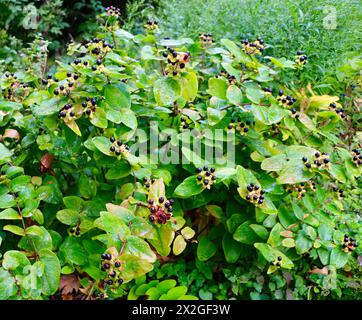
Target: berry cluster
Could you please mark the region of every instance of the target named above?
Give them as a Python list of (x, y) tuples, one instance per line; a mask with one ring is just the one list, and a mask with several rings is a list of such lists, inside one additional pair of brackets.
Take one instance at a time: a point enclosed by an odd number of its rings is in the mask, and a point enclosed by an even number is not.
[(307, 192), (307, 188), (310, 188), (314, 193), (316, 190), (316, 183), (313, 181), (311, 180), (307, 182), (308, 183), (302, 182), (298, 185), (286, 186), (285, 188), (289, 194), (297, 193), (296, 194), (297, 198), (300, 199), (305, 196), (306, 192)]
[[(96, 57), (96, 59), (100, 59), (104, 58), (105, 55), (113, 49), (113, 45), (108, 43), (104, 40), (102, 39), (94, 38), (93, 40), (86, 42), (82, 45), (86, 48), (88, 53), (89, 53)], [(82, 63), (82, 61), (78, 58), (73, 61), (73, 64), (77, 66), (78, 65)], [(89, 63), (87, 61), (83, 61), (83, 66), (87, 67)]]
[(280, 132), (279, 128), (280, 122), (279, 123), (273, 124), (271, 125), (272, 133), (273, 136), (277, 136)]
[(204, 188), (210, 189), (213, 184), (215, 183), (216, 179), (216, 177), (215, 168), (211, 167), (209, 170), (208, 166), (204, 166), (203, 168), (199, 167), (196, 168), (197, 178), (197, 183), (200, 184), (202, 183)]
[(278, 256), (276, 260), (271, 262), (272, 267), (273, 266), (276, 266), (277, 268), (281, 267), (281, 265), (282, 257), (280, 256)]
[(332, 189), (334, 192), (338, 193), (338, 197), (339, 199), (343, 199), (345, 197), (344, 190), (342, 189), (338, 189), (338, 188), (334, 186)]
[(266, 94), (267, 95), (272, 95), (273, 89), (270, 87), (264, 87), (263, 90)]
[(120, 272), (123, 270), (122, 263), (114, 254), (108, 253), (104, 253), (102, 254), (101, 255), (101, 270), (107, 272), (108, 277), (109, 278), (105, 279), (105, 283), (110, 286), (115, 286), (115, 287), (122, 284), (123, 280), (120, 276)]
[(105, 8), (106, 12), (107, 15), (110, 16), (115, 16), (117, 17), (121, 15), (121, 10), (118, 8), (113, 6), (109, 6)]
[(23, 98), (29, 94), (30, 90), (29, 85), (26, 83), (17, 81), (17, 76), (14, 75), (14, 73), (5, 73), (5, 76), (10, 84), (10, 85), (11, 86), (6, 89), (2, 90), (3, 95), (5, 99), (12, 101), (18, 102), (22, 101), (22, 97)]
[(77, 118), (77, 116), (75, 112), (72, 104), (68, 103), (61, 109), (58, 115), (58, 118), (61, 119), (65, 120), (66, 117), (67, 119), (68, 120), (73, 120)]
[(187, 116), (182, 116), (180, 119), (180, 131), (184, 130), (189, 129), (192, 123), (193, 123), (191, 119)]
[(285, 106), (285, 107), (292, 106), (296, 101), (296, 99), (288, 95), (284, 95), (284, 91), (283, 90), (279, 90), (277, 99), (280, 105)]
[(238, 118), (232, 117), (228, 126), (227, 127), (228, 130), (235, 130), (237, 131), (242, 135), (248, 134), (249, 128), (252, 124), (255, 124), (256, 123), (249, 120), (244, 121), (246, 122), (242, 122), (241, 118)]
[(144, 26), (144, 28), (148, 31), (153, 31), (157, 29), (158, 27), (158, 21), (156, 20), (149, 19)]
[(357, 246), (358, 248), (358, 245), (355, 239), (351, 237), (350, 238), (348, 234), (345, 234), (344, 237), (344, 242), (342, 246), (342, 251), (350, 253), (354, 251)]
[(186, 65), (186, 63), (188, 63), (190, 59), (190, 53), (188, 52), (177, 52), (172, 48), (168, 48), (168, 52), (166, 51), (163, 52), (163, 56), (168, 59), (167, 60), (167, 65), (165, 69), (165, 72), (167, 75), (170, 74), (174, 76), (177, 76), (181, 71), (185, 69)]
[(223, 70), (222, 70), (219, 75), (214, 76), (217, 78), (222, 77), (226, 79), (228, 81), (229, 85), (236, 84), (237, 82), (237, 80), (235, 76), (231, 75), (227, 72)]
[(335, 104), (334, 102), (329, 105), (331, 109), (335, 111), (339, 117), (343, 119), (346, 118), (347, 114), (346, 115), (346, 110), (342, 108), (337, 108), (336, 103)]
[(75, 226), (77, 227), (71, 227), (69, 230), (69, 231), (71, 235), (75, 235), (75, 236), (79, 237), (81, 233), (80, 232), (81, 230), (79, 226)]
[(242, 42), (242, 49), (246, 54), (250, 55), (254, 55), (261, 54), (265, 49), (264, 41), (259, 37), (253, 42), (249, 42), (249, 40), (248, 39), (244, 39)]
[(96, 100), (97, 99), (93, 98), (86, 97), (84, 102), (82, 102), (83, 112), (88, 116), (91, 118), (92, 118), (93, 114), (96, 110)]
[(307, 56), (303, 54), (303, 52), (299, 50), (298, 52), (297, 50), (297, 54), (295, 60), (295, 64), (297, 67), (301, 67), (305, 65), (307, 62), (308, 57)]
[(298, 114), (296, 109), (294, 108), (291, 109), (292, 116), (293, 118), (298, 119), (299, 118), (299, 114)]
[(258, 205), (262, 205), (264, 202), (264, 197), (265, 191), (261, 189), (258, 185), (254, 185), (253, 183), (250, 183), (247, 187), (248, 194), (246, 196), (246, 200), (250, 202)]
[(362, 165), (362, 156), (361, 151), (357, 149), (353, 149), (352, 152), (352, 157), (353, 157), (352, 161), (358, 166), (358, 165)]
[(116, 140), (113, 136), (109, 139), (112, 144), (109, 150), (117, 156), (117, 157), (122, 155), (122, 156), (126, 158), (129, 154), (129, 149), (128, 145), (124, 144), (122, 141), (118, 140), (116, 142)]
[(174, 200), (172, 199), (167, 200), (165, 197), (161, 196), (157, 199), (151, 199), (153, 198), (148, 199), (148, 207), (150, 211), (150, 215), (148, 216), (148, 220), (152, 223), (166, 224), (170, 219), (172, 216)]
[(155, 181), (155, 179), (151, 178), (153, 179), (149, 179), (146, 177), (144, 177), (143, 180), (145, 184), (145, 186), (148, 190)]
[(205, 48), (203, 49), (210, 47), (215, 41), (213, 39), (211, 34), (209, 33), (199, 33), (199, 38), (201, 42), (202, 48)]
[(309, 169), (312, 168), (321, 168), (319, 169), (327, 168), (330, 166), (330, 162), (329, 157), (326, 152), (319, 153), (321, 152), (316, 152), (314, 155), (314, 160), (312, 163), (308, 162), (308, 161), (307, 157), (303, 157), (302, 160), (305, 164), (305, 167)]

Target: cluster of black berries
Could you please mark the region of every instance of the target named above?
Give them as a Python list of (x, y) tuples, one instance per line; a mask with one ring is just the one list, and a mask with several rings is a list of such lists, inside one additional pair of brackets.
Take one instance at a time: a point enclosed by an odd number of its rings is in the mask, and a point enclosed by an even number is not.
[(107, 15), (110, 16), (115, 16), (117, 17), (121, 15), (121, 10), (118, 8), (113, 6), (109, 6), (105, 8), (106, 12)]
[(318, 168), (322, 169), (323, 168), (327, 168), (330, 166), (330, 162), (329, 157), (326, 152), (319, 153), (321, 152), (316, 152), (314, 155), (314, 160), (312, 163), (308, 162), (308, 161), (307, 157), (303, 157), (302, 160), (305, 164), (305, 167), (309, 169), (312, 168)]
[(296, 99), (288, 95), (284, 95), (284, 91), (283, 90), (279, 90), (277, 99), (280, 105), (285, 106), (285, 107), (292, 106), (296, 101)]
[(77, 236), (79, 237), (81, 233), (80, 231), (81, 231), (80, 227), (78, 226), (74, 227), (71, 227), (69, 230), (70, 234), (73, 235)]
[(69, 103), (67, 103), (61, 110), (58, 115), (58, 118), (63, 118), (63, 119), (67, 117), (69, 120), (76, 119), (76, 114), (74, 110), (73, 105)]
[(227, 72), (223, 70), (222, 70), (219, 75), (214, 76), (217, 78), (222, 77), (226, 79), (230, 85), (238, 83), (237, 82), (237, 80), (235, 76), (231, 75)]
[(331, 189), (335, 192), (338, 193), (338, 198), (342, 199), (345, 198), (344, 190), (343, 189), (339, 189), (335, 186)]
[(307, 192), (307, 188), (309, 188), (313, 191), (316, 191), (316, 183), (312, 180), (311, 180), (307, 182), (301, 182), (299, 185), (285, 186), (285, 188), (289, 194), (290, 194), (296, 193), (297, 198), (300, 199), (303, 197), (305, 197), (305, 195)]
[(93, 98), (86, 97), (84, 102), (82, 102), (83, 111), (87, 116), (92, 117), (94, 112), (96, 111), (96, 100), (97, 99)]
[(153, 198), (148, 199), (148, 207), (150, 211), (150, 215), (148, 216), (148, 220), (152, 223), (166, 224), (170, 219), (172, 216), (174, 200), (172, 199), (167, 200), (164, 196), (161, 196), (157, 199), (151, 199)]
[(351, 237), (350, 238), (348, 234), (345, 234), (344, 237), (344, 242), (342, 246), (342, 251), (350, 253), (354, 251), (357, 246), (358, 248), (358, 245), (355, 239)]
[(128, 145), (124, 144), (122, 141), (118, 140), (116, 142), (116, 140), (113, 136), (112, 138), (111, 136), (110, 141), (112, 144), (109, 150), (117, 156), (117, 157), (121, 155), (126, 158), (129, 154), (129, 149)]
[(301, 67), (305, 65), (307, 62), (308, 57), (307, 56), (303, 54), (303, 52), (299, 50), (298, 52), (297, 50), (297, 54), (295, 60), (295, 64), (297, 67)]
[(143, 180), (145, 184), (145, 186), (148, 190), (155, 181), (155, 179), (151, 178), (153, 179), (149, 179), (146, 177), (144, 177)]
[(281, 267), (281, 265), (282, 257), (280, 256), (279, 255), (275, 261), (271, 261), (271, 265), (274, 266), (278, 267), (277, 268)]
[(267, 95), (271, 95), (273, 91), (274, 90), (270, 87), (264, 87), (263, 90)]
[(248, 39), (244, 39), (242, 42), (242, 49), (246, 54), (250, 55), (254, 55), (261, 54), (265, 49), (264, 41), (259, 37), (254, 42), (250, 42)]
[(101, 270), (107, 272), (108, 277), (109, 278), (105, 279), (105, 283), (110, 286), (117, 286), (122, 284), (123, 280), (120, 276), (120, 274), (123, 268), (122, 265), (121, 261), (118, 260), (118, 257), (114, 257), (112, 254), (108, 253), (105, 253), (101, 254)]
[(357, 149), (353, 149), (352, 152), (352, 158), (353, 156), (352, 161), (357, 165), (362, 165), (362, 156), (361, 151)]
[(271, 130), (272, 130), (271, 134), (274, 136), (277, 136), (280, 132), (279, 128), (280, 122), (279, 123), (273, 124), (271, 126)]
[(296, 109), (294, 108), (291, 109), (292, 116), (293, 118), (298, 119), (299, 118), (299, 114), (298, 114)]
[(202, 48), (205, 48), (203, 49), (210, 47), (215, 41), (213, 39), (211, 34), (209, 33), (199, 33), (199, 38), (201, 42)]
[(215, 182), (217, 178), (216, 175), (215, 168), (211, 167), (209, 170), (208, 166), (204, 166), (203, 168), (199, 167), (196, 168), (197, 178), (197, 183), (200, 184), (202, 183), (204, 188), (210, 189), (211, 187)]
[(153, 31), (157, 29), (158, 27), (158, 22), (157, 20), (149, 19), (144, 26), (144, 28), (148, 31)]
[(182, 117), (181, 115), (180, 122), (180, 131), (188, 129), (190, 129), (190, 127), (193, 123), (191, 119), (187, 116), (183, 115)]
[(232, 117), (228, 126), (227, 127), (228, 130), (232, 130), (234, 129), (240, 133), (242, 135), (248, 134), (250, 126), (256, 123), (249, 120), (247, 120), (244, 122), (239, 118)]
[(163, 52), (163, 56), (168, 59), (167, 60), (167, 64), (165, 69), (165, 73), (168, 75), (169, 74), (174, 76), (178, 75), (179, 72), (185, 69), (186, 65), (186, 63), (188, 63), (190, 59), (190, 53), (188, 52), (177, 52), (172, 48), (168, 48), (168, 50)]
[(339, 117), (343, 119), (346, 118), (347, 114), (346, 115), (346, 110), (342, 108), (337, 108), (336, 103), (332, 102), (334, 103), (330, 103), (330, 105), (329, 105), (331, 109), (335, 111)]
[(262, 205), (264, 202), (265, 196), (264, 198), (265, 191), (260, 188), (259, 186), (252, 183), (250, 183), (247, 187), (248, 194), (246, 196), (246, 200), (257, 205)]
[[(95, 58), (97, 59), (102, 59), (108, 52), (112, 51), (113, 47), (113, 45), (106, 42), (104, 39), (95, 38), (92, 40), (84, 43), (83, 45), (87, 50), (87, 52), (97, 57)], [(74, 65), (78, 65), (82, 63), (82, 61), (78, 58), (73, 61)], [(84, 60), (83, 64), (86, 68), (88, 66), (88, 62)]]
[(17, 76), (13, 73), (7, 73), (7, 72), (4, 74), (7, 79), (8, 80), (13, 81), (17, 80)]

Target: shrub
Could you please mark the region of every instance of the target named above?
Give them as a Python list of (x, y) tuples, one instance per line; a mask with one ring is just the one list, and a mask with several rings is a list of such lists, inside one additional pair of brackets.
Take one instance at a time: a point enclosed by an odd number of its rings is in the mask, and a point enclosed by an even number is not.
[[(0, 210), (1, 242), (0, 299), (36, 299), (53, 297), (116, 298), (185, 299), (189, 298), (292, 299), (349, 297), (360, 289), (358, 263), (361, 235), (360, 215), (361, 133), (351, 117), (358, 108), (355, 92), (361, 87), (349, 91), (342, 104), (337, 95), (321, 95), (311, 86), (299, 87), (299, 78), (308, 59), (308, 52), (295, 52), (292, 60), (262, 55), (269, 46), (260, 38), (238, 43), (225, 39), (216, 42), (207, 34), (201, 34), (199, 42), (188, 38), (166, 39), (158, 37), (158, 20), (145, 21), (145, 32), (134, 35), (120, 27), (118, 10), (110, 8), (97, 18), (99, 23), (94, 39), (68, 45), (68, 55), (51, 67), (52, 73), (47, 75), (44, 56), (27, 54), (20, 69), (6, 71), (1, 78), (0, 123)], [(190, 142), (203, 146), (201, 154), (185, 140), (191, 131)], [(43, 52), (43, 42), (36, 42), (34, 52)], [(209, 154), (215, 148), (215, 158)]]

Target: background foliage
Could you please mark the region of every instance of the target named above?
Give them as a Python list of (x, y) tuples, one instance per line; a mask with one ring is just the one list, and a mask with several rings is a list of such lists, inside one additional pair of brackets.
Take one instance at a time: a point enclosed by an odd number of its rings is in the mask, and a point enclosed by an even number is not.
[[(291, 299), (361, 299), (361, 293), (361, 171), (361, 85), (360, 78), (361, 62), (356, 54), (358, 33), (351, 27), (349, 36), (342, 23), (334, 32), (346, 46), (346, 58), (329, 59), (336, 51), (313, 42), (313, 31), (319, 20), (318, 15), (307, 14), (309, 1), (299, 5), (288, 3), (287, 9), (296, 13), (288, 35), (283, 33), (282, 10), (277, 10), (273, 16), (278, 32), (256, 17), (262, 8), (268, 13), (277, 8), (280, 2), (267, 6), (262, 2), (239, 13), (239, 19), (252, 19), (254, 23), (242, 23), (242, 33), (227, 29), (228, 24), (220, 19), (238, 11), (228, 9), (228, 3), (221, 1), (196, 4), (191, 1), (189, 6), (196, 15), (191, 20), (177, 1), (171, 6), (162, 2), (155, 4), (136, 2), (128, 6), (129, 19), (124, 22), (119, 13), (103, 12), (93, 18), (92, 27), (80, 27), (78, 39), (61, 48), (55, 56), (48, 46), (63, 42), (68, 19), (64, 8), (57, 2), (45, 8), (41, 35), (31, 32), (24, 37), (14, 29), (13, 37), (3, 31), (4, 39), (13, 39), (3, 52), (0, 107), (0, 299)], [(144, 164), (150, 154), (138, 154), (132, 137), (137, 128), (148, 130), (151, 120), (157, 120), (160, 131), (174, 129), (178, 134), (162, 142), (161, 156), (180, 139), (185, 128), (236, 131), (236, 161), (226, 166), (215, 165), (215, 173), (208, 162), (182, 147), (183, 155), (191, 160), (190, 164)], [(253, 42), (259, 34), (263, 36), (265, 48), (261, 55), (248, 54), (240, 39), (246, 36)], [(181, 35), (168, 21), (177, 14), (187, 22)], [(217, 176), (209, 189), (199, 182), (197, 176), (206, 173)], [(200, 41), (198, 31), (210, 31), (215, 35), (213, 44)], [(307, 65), (299, 64), (296, 50), (303, 50), (308, 57)], [(197, 30), (199, 21), (209, 22), (209, 30)], [(52, 14), (58, 10), (64, 11), (52, 27)], [(312, 28), (302, 33), (300, 19)], [(157, 15), (159, 27), (147, 19), (154, 19), (151, 7)], [(323, 31), (323, 41), (330, 41), (330, 31)], [(10, 16), (8, 22), (18, 26), (17, 16)], [(16, 38), (32, 42), (24, 47)], [(172, 215), (171, 219), (163, 221), (162, 214)], [(95, 2), (90, 5), (96, 12), (99, 4)], [(204, 145), (210, 143), (204, 135), (201, 140)], [(347, 7), (335, 4), (342, 13)], [(153, 204), (162, 208), (153, 211)]]

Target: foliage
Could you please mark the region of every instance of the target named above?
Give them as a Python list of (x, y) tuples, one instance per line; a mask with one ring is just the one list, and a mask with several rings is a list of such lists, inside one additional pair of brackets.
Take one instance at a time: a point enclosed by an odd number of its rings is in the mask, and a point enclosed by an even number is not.
[[(361, 50), (360, 44), (361, 32), (360, 24), (361, 16), (361, 2), (356, 0), (344, 1), (299, 1), (223, 0), (206, 1), (202, 0), (189, 0), (186, 6), (183, 0), (168, 1), (151, 1), (155, 8), (152, 11), (148, 10), (150, 17), (157, 16), (160, 20), (160, 28), (164, 36), (172, 37), (189, 36), (194, 39), (201, 32), (211, 33), (216, 40), (227, 38), (237, 41), (245, 38), (254, 39), (259, 36), (266, 40), (271, 46), (267, 51), (267, 55), (290, 57), (298, 50), (302, 49), (309, 53), (310, 62), (305, 71), (300, 76), (304, 83), (310, 81), (317, 82), (329, 92), (333, 92), (335, 88), (331, 87), (330, 79), (334, 77), (337, 68), (342, 65), (342, 58), (355, 58)], [(335, 17), (336, 27), (332, 26)], [(141, 19), (145, 16), (140, 12)], [(338, 89), (342, 89), (342, 83)], [(131, 4), (132, 9), (136, 6)], [(146, 5), (149, 1), (144, 1)]]
[[(341, 102), (338, 92), (328, 96), (311, 85), (301, 86), (300, 77), (304, 69), (303, 54), (292, 52), (293, 60), (266, 55), (268, 45), (261, 38), (240, 44), (224, 38), (217, 42), (195, 41), (189, 38), (167, 39), (160, 37), (156, 20), (145, 21), (145, 32), (134, 34), (120, 27), (119, 14), (111, 7), (98, 17), (97, 31), (93, 40), (69, 44), (66, 56), (50, 66), (51, 74), (46, 74), (47, 61), (41, 53), (46, 44), (39, 38), (21, 61), (21, 68), (6, 71), (1, 77), (0, 122), (0, 250), (1, 254), (0, 299), (46, 299), (52, 296), (95, 299), (101, 298), (195, 299), (303, 299), (348, 298), (360, 291), (361, 237), (361, 129), (358, 125), (361, 85), (354, 82)], [(193, 140), (222, 151), (216, 162), (180, 143), (189, 129), (199, 129)], [(142, 143), (151, 143), (150, 129), (156, 126), (160, 133), (159, 145), (142, 149)], [(229, 156), (223, 147), (234, 136), (235, 159), (221, 164)], [(355, 82), (356, 64), (341, 70), (340, 76)], [(174, 154), (184, 162), (165, 161)]]

